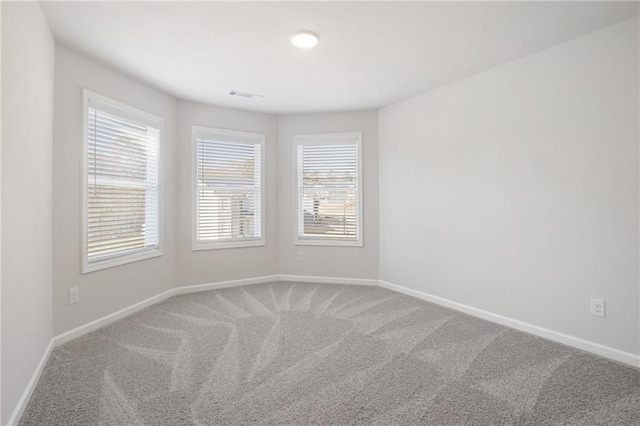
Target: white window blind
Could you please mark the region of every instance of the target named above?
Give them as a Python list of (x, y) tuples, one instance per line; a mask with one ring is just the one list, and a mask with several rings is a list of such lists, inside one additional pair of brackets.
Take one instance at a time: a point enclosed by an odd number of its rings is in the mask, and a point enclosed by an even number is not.
[(160, 254), (160, 190), (159, 179), (161, 119), (152, 116), (91, 92), (85, 92), (86, 105), (85, 186), (84, 233), (85, 253), (84, 272), (122, 264)]
[(296, 136), (297, 150), (297, 207), (298, 221), (297, 244), (349, 245), (362, 245), (361, 230), (360, 133), (313, 135)]
[(260, 245), (264, 244), (262, 232), (263, 222), (262, 190), (263, 170), (263, 149), (264, 135), (252, 133), (227, 130), (206, 128), (194, 126), (195, 158), (195, 222), (194, 249), (216, 248)]

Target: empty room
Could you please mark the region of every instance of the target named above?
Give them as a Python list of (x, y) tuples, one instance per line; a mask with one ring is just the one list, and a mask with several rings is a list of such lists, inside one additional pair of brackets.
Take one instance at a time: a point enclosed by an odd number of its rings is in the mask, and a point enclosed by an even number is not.
[(640, 3), (620, 1), (356, 1), (251, 2), (129, 1), (1, 1), (0, 186), (0, 424), (5, 426), (350, 425), (640, 425)]

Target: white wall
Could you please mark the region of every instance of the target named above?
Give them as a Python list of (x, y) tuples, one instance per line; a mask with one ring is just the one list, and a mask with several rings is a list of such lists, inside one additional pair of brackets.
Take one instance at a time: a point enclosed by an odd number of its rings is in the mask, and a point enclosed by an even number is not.
[[(380, 279), (632, 353), (638, 353), (639, 174), (638, 21), (634, 19), (493, 69), (380, 110), (380, 200), (381, 230)], [(589, 302), (591, 297), (607, 299), (607, 319), (589, 316)]]
[[(318, 114), (285, 115), (279, 117), (279, 179), (280, 195), (279, 211), (280, 253), (279, 269), (281, 274), (350, 278), (378, 279), (378, 256), (379, 252), (378, 223), (378, 119), (376, 111), (349, 112)], [(361, 131), (363, 135), (362, 147), (363, 223), (364, 247), (354, 247), (295, 246), (294, 241), (296, 225), (295, 211), (295, 170), (293, 136), (298, 134), (331, 133)], [(304, 251), (305, 261), (298, 261), (298, 251)]]
[[(53, 224), (54, 263), (53, 267), (54, 287), (53, 298), (55, 335), (74, 328), (172, 288), (175, 282), (175, 208), (176, 204), (175, 187), (175, 124), (176, 104), (175, 99), (159, 91), (63, 46), (57, 45), (55, 63), (55, 103), (53, 169)], [(163, 202), (164, 227), (163, 256), (81, 275), (81, 163), (82, 145), (81, 141), (82, 95), (83, 87), (150, 113), (164, 118), (163, 163), (164, 173)], [(68, 305), (67, 289), (77, 286), (80, 290), (80, 303)]]
[(2, 381), (1, 386), (2, 424), (6, 424), (52, 337), (51, 275), (52, 267), (52, 218), (51, 201), (53, 105), (54, 87), (54, 41), (38, 3), (3, 3), (2, 8), (2, 191), (2, 308)]
[[(640, 353), (639, 225), (638, 21), (629, 21), (469, 78), (379, 111), (273, 116), (181, 101), (63, 46), (56, 45), (54, 80), (54, 43), (37, 3), (2, 3), (2, 224), (2, 419), (6, 422), (51, 337), (174, 287), (277, 274), (381, 279), (634, 353)], [(165, 118), (164, 163), (164, 256), (157, 258), (81, 275), (80, 215), (81, 89), (86, 88)], [(265, 247), (191, 251), (191, 128), (193, 124), (266, 134), (266, 243)], [(295, 246), (293, 135), (298, 134), (341, 132), (363, 131), (364, 248)], [(588, 316), (589, 297), (606, 298), (608, 317), (604, 320)], [(80, 287), (81, 303), (67, 305), (67, 289)], [(296, 260), (299, 250), (306, 252), (304, 262)]]
[[(177, 224), (178, 236), (177, 256), (178, 268), (177, 286), (201, 284), (278, 274), (278, 144), (278, 116), (250, 112), (183, 101), (179, 101), (177, 110), (178, 124), (178, 145), (177, 156), (178, 166), (177, 189), (178, 220)], [(193, 125), (252, 132), (265, 134), (265, 164), (265, 246), (258, 247), (191, 251), (192, 221), (192, 137), (191, 130)]]

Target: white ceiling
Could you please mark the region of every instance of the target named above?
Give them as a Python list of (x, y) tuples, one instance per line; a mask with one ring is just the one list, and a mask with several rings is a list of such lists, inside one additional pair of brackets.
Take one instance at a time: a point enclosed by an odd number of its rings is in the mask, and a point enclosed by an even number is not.
[[(46, 2), (42, 6), (53, 33), (58, 41), (149, 83), (179, 98), (248, 110), (276, 113), (349, 110), (378, 108), (635, 16), (638, 12), (638, 4), (621, 2), (463, 2), (252, 3), (205, 3), (171, 2), (166, 3)], [(310, 51), (297, 49), (288, 42), (289, 33), (302, 29), (313, 30), (321, 36), (320, 43)], [(252, 100), (232, 97), (228, 93), (230, 89), (261, 94), (264, 99)]]

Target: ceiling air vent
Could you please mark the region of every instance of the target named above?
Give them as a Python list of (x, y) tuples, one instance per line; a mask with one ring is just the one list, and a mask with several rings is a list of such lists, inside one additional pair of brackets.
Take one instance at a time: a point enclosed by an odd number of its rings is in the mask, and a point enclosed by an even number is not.
[(234, 90), (230, 90), (229, 95), (248, 99), (260, 99), (264, 97), (265, 96), (261, 95), (245, 92), (242, 92)]

